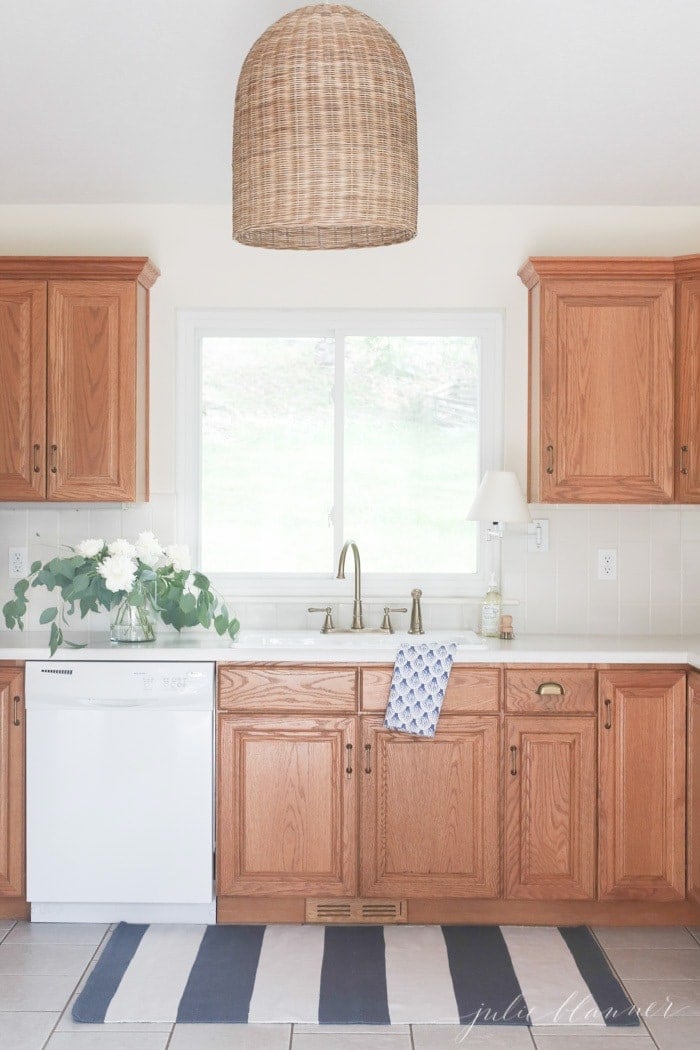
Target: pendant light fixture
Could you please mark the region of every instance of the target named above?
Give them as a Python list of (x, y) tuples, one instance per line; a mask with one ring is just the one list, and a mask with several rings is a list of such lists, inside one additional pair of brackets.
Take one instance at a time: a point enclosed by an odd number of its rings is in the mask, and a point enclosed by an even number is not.
[(303, 7), (284, 16), (259, 37), (244, 61), (236, 92), (233, 133), (233, 237), (243, 244), (278, 249), (329, 249), (366, 247), (403, 242), (415, 237), (417, 218), (417, 147), (414, 87), (407, 60), (393, 37), (377, 21), (347, 5), (321, 3)]

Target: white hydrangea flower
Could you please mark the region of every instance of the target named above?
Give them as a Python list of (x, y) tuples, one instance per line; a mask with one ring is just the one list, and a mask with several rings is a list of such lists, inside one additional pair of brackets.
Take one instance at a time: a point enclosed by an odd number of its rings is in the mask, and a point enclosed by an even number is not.
[(135, 546), (129, 541), (123, 538), (119, 538), (108, 544), (108, 552), (110, 555), (121, 556), (131, 559), (135, 558), (137, 554)]
[(167, 560), (172, 566), (175, 572), (190, 571), (191, 567), (191, 557), (188, 545), (178, 544), (173, 544), (165, 547), (164, 554)]
[(76, 547), (76, 553), (86, 558), (92, 558), (97, 556), (104, 548), (104, 540), (99, 538), (91, 538), (81, 541)]
[(135, 546), (136, 554), (139, 560), (151, 568), (155, 568), (160, 559), (163, 555), (163, 549), (152, 531), (143, 531), (137, 538)]
[(121, 591), (130, 591), (133, 586), (137, 570), (136, 562), (131, 558), (123, 554), (110, 554), (97, 568), (97, 572), (103, 576), (107, 589), (115, 593)]

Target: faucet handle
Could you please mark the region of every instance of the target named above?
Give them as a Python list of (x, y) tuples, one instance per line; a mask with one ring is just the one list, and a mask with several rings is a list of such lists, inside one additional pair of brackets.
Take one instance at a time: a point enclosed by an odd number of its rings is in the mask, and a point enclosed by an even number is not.
[(332, 614), (332, 606), (328, 606), (324, 607), (309, 607), (308, 612), (312, 613), (317, 612), (321, 612), (325, 613), (325, 617), (323, 626), (321, 629), (321, 633), (327, 634), (334, 629), (334, 624)]
[(390, 613), (393, 612), (398, 612), (405, 613), (408, 611), (406, 607), (394, 607), (384, 606), (384, 615), (381, 627), (381, 629), (389, 632), (390, 633), (394, 633), (394, 629), (391, 622)]

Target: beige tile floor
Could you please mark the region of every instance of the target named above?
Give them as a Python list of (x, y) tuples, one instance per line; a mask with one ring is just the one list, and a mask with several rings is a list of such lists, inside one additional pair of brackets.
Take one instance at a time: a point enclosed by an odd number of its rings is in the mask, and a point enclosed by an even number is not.
[(642, 1027), (631, 1029), (532, 1028), (464, 1028), (449, 1026), (340, 1027), (297, 1025), (76, 1025), (70, 1017), (70, 1007), (108, 936), (107, 925), (64, 925), (0, 922), (0, 1050), (453, 1050), (466, 1047), (470, 1050), (600, 1050), (604, 1047), (620, 1050), (700, 1050), (700, 928), (595, 928), (596, 935), (635, 1004), (642, 1010)]

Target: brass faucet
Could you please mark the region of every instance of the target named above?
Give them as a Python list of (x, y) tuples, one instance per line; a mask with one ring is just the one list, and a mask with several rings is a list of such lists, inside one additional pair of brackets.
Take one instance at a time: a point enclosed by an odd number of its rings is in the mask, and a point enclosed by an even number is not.
[(354, 595), (352, 625), (351, 630), (364, 630), (361, 589), (361, 570), (359, 550), (356, 543), (349, 539), (343, 546), (339, 557), (337, 579), (345, 579), (345, 562), (348, 549), (352, 549), (354, 561)]

